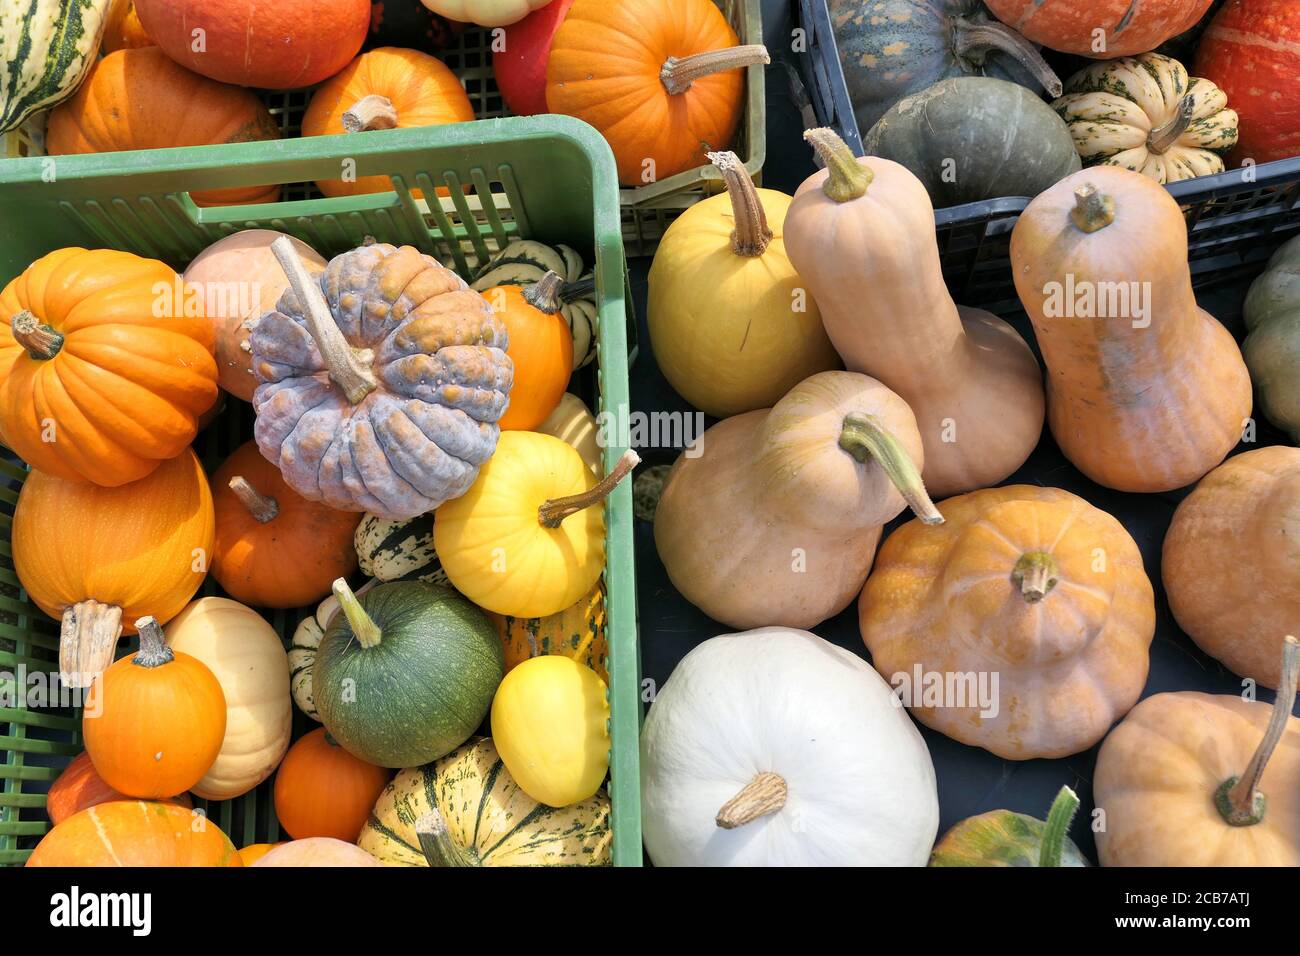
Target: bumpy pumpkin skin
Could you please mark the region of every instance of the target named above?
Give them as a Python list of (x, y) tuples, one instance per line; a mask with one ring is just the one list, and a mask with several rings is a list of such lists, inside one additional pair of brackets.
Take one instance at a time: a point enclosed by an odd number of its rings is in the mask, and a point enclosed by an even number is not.
[(58, 825), (43, 837), (25, 864), (30, 867), (187, 867), (196, 866), (243, 867), (243, 862), (229, 839), (213, 821), (197, 817), (192, 809), (163, 803), (129, 800), (94, 806), (81, 811)]
[(330, 377), (292, 288), (284, 292), (275, 311), (263, 317), (250, 337), (254, 371), (262, 383), (254, 393), (255, 437), (264, 455), (279, 466), (287, 483), (303, 496), (341, 510), (366, 511), (399, 520), (422, 514), (464, 493), (494, 450), (512, 379), (505, 329), (485, 300), (451, 272), (413, 248), (374, 243), (334, 257), (318, 280), (330, 311), (350, 346), (368, 363), (379, 385), (355, 406)]
[(1142, 701), (1107, 738), (1098, 755), (1093, 784), (1095, 807), (1105, 812), (1105, 828), (1095, 833), (1099, 859), (1103, 866), (1189, 867), (1194, 866), (1300, 866), (1300, 718), (1289, 717), (1284, 735), (1268, 763), (1259, 786), (1267, 801), (1263, 821), (1251, 826), (1231, 826), (1221, 817), (1213, 798), (1217, 786), (1243, 772), (1259, 744), (1271, 715), (1272, 705), (1228, 695), (1180, 692), (1159, 694)]
[[(983, 747), (1006, 759), (1061, 757), (1090, 748), (1137, 700), (1145, 684), (1155, 626), (1154, 594), (1136, 545), (1118, 521), (1067, 491), (1017, 484), (970, 493), (941, 503), (942, 526), (910, 521), (887, 539), (859, 601), (859, 627), (877, 669), (894, 687), (896, 674), (912, 681), (918, 664), (923, 674), (998, 673), (997, 715), (981, 716), (981, 702), (945, 700), (936, 708), (913, 698), (910, 709), (919, 721), (964, 743)], [(1050, 553), (1058, 581), (1038, 602), (1027, 599), (1013, 575), (1023, 554)]]
[[(213, 331), (204, 316), (186, 316), (182, 302), (161, 317), (154, 314), (160, 293), (173, 295), (178, 276), (165, 263), (113, 250), (90, 251), (75, 247), (55, 250), (32, 264), (0, 293), (0, 430), (5, 444), (31, 466), (59, 478), (113, 487), (137, 480), (184, 452), (196, 435), (199, 419), (217, 400)], [(14, 337), (13, 318), (25, 311), (62, 338), (49, 358), (36, 358)]]
[(475, 738), (435, 763), (400, 771), (381, 794), (358, 841), (359, 846), (389, 866), (428, 866), (416, 833), (416, 822), (432, 809), (440, 812), (447, 824), (450, 838), (462, 849), (469, 866), (608, 866), (612, 841), (609, 798), (603, 790), (589, 799), (559, 809), (548, 807), (533, 800), (511, 779), (490, 738)]
[[(988, 7), (1000, 20), (1018, 30), (1031, 40), (1058, 51), (1102, 59), (1144, 53), (1191, 28), (1210, 7), (1212, 0), (1147, 0), (1139, 4), (1129, 0), (1089, 0), (1085, 3), (1074, 0), (986, 0)], [(1105, 29), (1104, 48), (1095, 50), (1093, 30)]]
[(1270, 421), (1289, 433), (1294, 443), (1300, 444), (1300, 301), (1300, 236), (1285, 243), (1272, 257), (1266, 269), (1251, 286), (1242, 312), (1249, 333), (1242, 346), (1243, 356), (1249, 368), (1261, 409)]
[(1162, 572), (1170, 606), (1180, 627), (1205, 651), (1237, 674), (1274, 689), (1281, 679), (1279, 651), (1284, 637), (1300, 629), (1300, 449), (1278, 445), (1236, 455), (1210, 473), (1178, 507), (1163, 544)]
[[(1045, 823), (1029, 815), (1006, 810), (994, 810), (962, 820), (948, 831), (935, 846), (928, 865), (934, 867), (1033, 867), (1038, 865)], [(1068, 867), (1087, 867), (1089, 863), (1073, 842), (1066, 836), (1061, 857), (1061, 865)]]
[[(1053, 435), (1068, 459), (1091, 479), (1110, 488), (1132, 492), (1161, 492), (1190, 485), (1216, 466), (1240, 440), (1253, 403), (1249, 375), (1232, 334), (1195, 302), (1187, 259), (1187, 228), (1177, 201), (1153, 179), (1120, 167), (1098, 166), (1072, 175), (1035, 198), (1017, 222), (1009, 247), (1016, 289), (1034, 327), (1048, 373), (1048, 420)], [(1064, 308), (1075, 305), (1066, 292), (1054, 298), (1051, 290), (1068, 290), (1072, 280), (1076, 289), (1094, 289), (1099, 303), (1106, 288), (1130, 291), (1128, 315), (1070, 315)], [(1076, 190), (1089, 186), (1115, 202), (1113, 220), (1088, 233), (1075, 224)], [(1132, 289), (1143, 297), (1147, 315), (1140, 317), (1132, 307)], [(1124, 311), (1119, 297), (1107, 312)]]

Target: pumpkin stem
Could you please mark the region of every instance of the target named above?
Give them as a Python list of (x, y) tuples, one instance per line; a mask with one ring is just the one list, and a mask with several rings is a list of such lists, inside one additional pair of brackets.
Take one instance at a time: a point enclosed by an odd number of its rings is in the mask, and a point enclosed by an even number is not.
[(972, 21), (960, 18), (955, 21), (955, 52), (961, 57), (983, 62), (985, 53), (994, 48), (1009, 55), (1034, 76), (1051, 98), (1062, 96), (1063, 88), (1061, 80), (1041, 55), (1036, 47), (1017, 31), (1001, 23), (988, 21)]
[(548, 271), (534, 283), (524, 288), (521, 293), (524, 300), (535, 309), (547, 315), (553, 315), (559, 312), (563, 305), (561, 291), (564, 284), (562, 277), (553, 271)]
[(804, 132), (804, 139), (811, 144), (827, 169), (828, 177), (823, 184), (823, 193), (838, 204), (859, 198), (865, 194), (874, 177), (873, 171), (860, 163), (842, 139), (830, 128), (815, 128)]
[(34, 314), (27, 310), (22, 310), (14, 315), (11, 320), (11, 330), (13, 337), (27, 352), (33, 360), (49, 360), (59, 353), (64, 343), (64, 336), (39, 320)]
[(1075, 190), (1076, 206), (1070, 211), (1071, 219), (1078, 228), (1086, 233), (1093, 233), (1111, 224), (1115, 217), (1115, 203), (1113, 197), (1099, 193), (1095, 185), (1088, 183)]
[(363, 648), (371, 648), (376, 646), (382, 641), (382, 630), (368, 614), (344, 578), (338, 578), (333, 582), (332, 589), (351, 629)]
[(1300, 674), (1300, 641), (1289, 635), (1284, 639), (1282, 679), (1276, 694), (1271, 718), (1263, 738), (1241, 777), (1230, 777), (1222, 783), (1215, 793), (1215, 804), (1225, 821), (1231, 826), (1249, 826), (1261, 822), (1265, 816), (1266, 796), (1258, 788), (1269, 759), (1284, 734), (1291, 716), (1297, 692), (1297, 679)]
[(146, 616), (136, 620), (135, 625), (140, 635), (140, 651), (131, 659), (134, 665), (152, 668), (172, 662), (174, 658), (174, 651), (166, 644), (163, 630), (154, 617)]
[(61, 620), (60, 647), (60, 679), (65, 686), (71, 688), (85, 688), (91, 686), (94, 677), (103, 672), (112, 662), (117, 643), (122, 633), (122, 608), (105, 604), (88, 598), (64, 610)]
[(258, 522), (262, 524), (268, 523), (276, 518), (279, 513), (278, 502), (274, 498), (263, 495), (242, 476), (233, 476), (227, 485), (230, 489)]
[(398, 116), (394, 106), (389, 98), (376, 94), (372, 94), (364, 97), (342, 114), (342, 124), (346, 133), (353, 133), (396, 128), (398, 121)]
[(377, 387), (372, 372), (362, 364), (355, 350), (349, 345), (330, 312), (318, 282), (312, 279), (289, 238), (282, 235), (272, 243), (271, 248), (304, 311), (308, 327), (331, 378), (343, 390), (351, 404), (356, 404)]
[(708, 160), (721, 172), (731, 202), (735, 227), (731, 234), (732, 250), (737, 256), (752, 257), (762, 256), (774, 235), (768, 225), (764, 208), (751, 178), (736, 154), (730, 151), (707, 153)]
[(595, 291), (595, 278), (589, 275), (572, 282), (565, 283), (560, 292), (560, 298), (565, 304), (591, 297)]
[(1038, 867), (1060, 867), (1067, 833), (1074, 816), (1080, 804), (1079, 796), (1069, 787), (1063, 786), (1051, 805), (1042, 835)]
[(538, 509), (539, 523), (546, 528), (559, 528), (563, 520), (573, 514), (604, 501), (615, 488), (635, 467), (640, 461), (639, 455), (632, 449), (627, 449), (609, 473), (588, 491), (557, 499), (546, 499)]
[(435, 807), (416, 820), (416, 832), (421, 848), (429, 867), (475, 867), (480, 865), (473, 852), (461, 846), (453, 839), (443, 816)]
[(786, 781), (778, 773), (766, 772), (755, 776), (753, 780), (720, 808), (714, 820), (718, 827), (730, 830), (744, 825), (764, 815), (780, 810), (786, 802), (788, 793)]
[(1147, 144), (1149, 151), (1159, 154), (1163, 154), (1173, 147), (1190, 126), (1195, 109), (1195, 99), (1193, 93), (1187, 93), (1180, 101), (1178, 110), (1173, 118), (1152, 130), (1149, 134)]
[(1051, 554), (1043, 551), (1031, 551), (1023, 554), (1014, 566), (1011, 576), (1013, 582), (1018, 586), (1025, 601), (1032, 604), (1040, 601), (1057, 585), (1059, 578), (1059, 568)]
[(916, 515), (927, 525), (943, 524), (944, 520), (926, 491), (920, 471), (895, 437), (886, 430), (875, 416), (858, 413), (851, 413), (844, 418), (838, 445), (861, 463), (876, 461)]
[(677, 95), (686, 92), (696, 80), (709, 75), (759, 64), (770, 64), (770, 56), (765, 46), (758, 43), (724, 48), (690, 55), (681, 58), (670, 56), (661, 67), (660, 78), (669, 95)]

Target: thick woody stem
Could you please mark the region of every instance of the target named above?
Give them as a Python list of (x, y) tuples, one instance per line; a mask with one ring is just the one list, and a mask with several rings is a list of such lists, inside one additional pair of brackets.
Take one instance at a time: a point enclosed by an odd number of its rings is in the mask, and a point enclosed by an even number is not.
[(1042, 551), (1031, 551), (1023, 554), (1014, 567), (1011, 576), (1014, 583), (1019, 587), (1024, 600), (1028, 603), (1038, 603), (1057, 585), (1059, 578), (1059, 571), (1057, 563), (1049, 553)]
[(37, 360), (48, 360), (58, 354), (64, 344), (64, 336), (42, 322), (31, 311), (23, 310), (14, 315), (11, 320), (11, 331), (14, 338), (27, 352), (30, 357)]
[(1195, 99), (1193, 94), (1187, 93), (1180, 101), (1178, 110), (1174, 117), (1165, 123), (1153, 129), (1148, 136), (1148, 150), (1162, 155), (1175, 145), (1191, 124), (1195, 108)]
[(827, 169), (828, 177), (823, 185), (823, 191), (829, 198), (838, 203), (848, 202), (865, 194), (874, 177), (873, 171), (859, 162), (847, 145), (834, 131), (828, 128), (816, 128), (805, 131), (804, 137), (813, 147)]
[(479, 865), (470, 852), (455, 842), (450, 833), (444, 817), (434, 808), (416, 820), (416, 832), (422, 853), (430, 867), (473, 867)]
[(694, 81), (709, 75), (758, 64), (770, 64), (770, 56), (765, 46), (758, 43), (725, 48), (681, 57), (669, 57), (661, 67), (660, 78), (668, 94), (677, 95), (687, 91)]
[(60, 679), (67, 688), (85, 688), (112, 663), (117, 643), (122, 633), (122, 608), (88, 599), (67, 608), (62, 615), (60, 641)]
[(1051, 98), (1062, 96), (1063, 88), (1061, 80), (1039, 53), (1038, 49), (1018, 32), (1002, 23), (992, 22), (980, 23), (957, 19), (955, 31), (955, 52), (960, 56), (969, 58), (972, 54), (994, 49), (1002, 51), (1015, 59), (1034, 76)]
[(377, 387), (372, 372), (362, 364), (356, 353), (347, 342), (332, 315), (318, 284), (308, 273), (289, 237), (281, 236), (272, 243), (271, 249), (285, 274), (304, 312), (307, 324), (332, 380), (339, 386), (352, 404), (356, 404)]
[(784, 806), (788, 794), (786, 781), (779, 774), (768, 772), (756, 775), (752, 781), (720, 808), (715, 818), (716, 826), (725, 829), (736, 829), (764, 815), (778, 811)]
[(735, 226), (731, 234), (732, 250), (737, 255), (747, 257), (762, 256), (774, 235), (767, 222), (765, 211), (753, 182), (737, 155), (732, 151), (707, 152), (708, 159), (721, 173), (730, 198)]
[(147, 616), (136, 620), (135, 624), (140, 638), (140, 649), (132, 659), (132, 664), (149, 668), (157, 667), (172, 662), (175, 654), (166, 643), (163, 630), (154, 617)]
[(534, 308), (548, 315), (553, 315), (560, 311), (564, 303), (561, 294), (564, 284), (563, 278), (553, 271), (547, 271), (541, 279), (522, 290), (522, 296), (526, 302)]
[(265, 524), (275, 519), (279, 513), (278, 502), (274, 498), (263, 495), (242, 476), (235, 476), (229, 481), (228, 486), (253, 517), (261, 524)]
[(628, 449), (616, 464), (613, 470), (588, 491), (563, 498), (546, 500), (538, 509), (539, 524), (549, 528), (559, 528), (564, 519), (573, 514), (604, 501), (615, 488), (635, 467), (640, 461), (639, 455), (633, 450)]
[(387, 97), (375, 94), (371, 94), (364, 97), (342, 115), (342, 123), (346, 133), (353, 133), (396, 128), (398, 120), (398, 116), (393, 104)]
[(1089, 183), (1082, 186), (1075, 190), (1076, 206), (1070, 211), (1071, 218), (1076, 227), (1087, 233), (1093, 233), (1109, 225), (1114, 221), (1116, 209), (1114, 199), (1110, 196), (1101, 194), (1094, 185)]

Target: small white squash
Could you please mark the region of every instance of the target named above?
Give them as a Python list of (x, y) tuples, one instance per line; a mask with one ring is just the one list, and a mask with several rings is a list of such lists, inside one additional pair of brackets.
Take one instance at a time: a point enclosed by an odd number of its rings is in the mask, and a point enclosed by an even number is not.
[(937, 832), (939, 813), (934, 769), (926, 744), (886, 682), (862, 659), (803, 630), (771, 627), (715, 637), (697, 646), (679, 663), (656, 697), (641, 734), (643, 834), (646, 848), (655, 866), (925, 866)]
[(191, 789), (193, 793), (208, 800), (225, 800), (246, 793), (271, 775), (285, 753), (290, 740), (292, 716), (288, 659), (278, 634), (257, 612), (229, 598), (207, 597), (190, 603), (165, 629), (168, 646), (197, 658), (210, 669), (222, 687), (227, 706), (226, 730), (219, 756), (202, 780)]

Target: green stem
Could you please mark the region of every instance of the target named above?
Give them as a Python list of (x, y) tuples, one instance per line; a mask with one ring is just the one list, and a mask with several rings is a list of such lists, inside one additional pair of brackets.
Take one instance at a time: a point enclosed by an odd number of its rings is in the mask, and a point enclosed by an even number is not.
[(132, 659), (133, 664), (149, 668), (161, 666), (174, 661), (174, 652), (165, 642), (164, 632), (154, 617), (147, 616), (134, 621), (139, 634), (140, 640), (140, 650)]
[(1114, 221), (1116, 209), (1114, 199), (1110, 196), (1099, 193), (1095, 185), (1088, 183), (1075, 190), (1076, 205), (1070, 212), (1072, 221), (1078, 228), (1086, 233), (1093, 233), (1109, 225)]
[(440, 812), (435, 807), (416, 821), (416, 831), (421, 849), (430, 867), (476, 867), (481, 865), (472, 851), (459, 845), (451, 836), (445, 820)]
[(929, 525), (941, 524), (944, 520), (927, 493), (920, 472), (911, 458), (894, 437), (881, 424), (875, 416), (858, 413), (851, 413), (844, 418), (838, 445), (862, 464), (872, 461), (878, 464), (920, 520)]
[(1221, 784), (1214, 796), (1217, 809), (1230, 826), (1251, 826), (1263, 821), (1266, 809), (1266, 796), (1258, 788), (1269, 759), (1286, 731), (1295, 701), (1297, 689), (1297, 679), (1300, 674), (1300, 644), (1295, 637), (1289, 635), (1284, 639), (1282, 678), (1276, 693), (1272, 714), (1264, 736), (1241, 777), (1230, 777)]
[(30, 357), (36, 360), (49, 360), (59, 353), (64, 343), (64, 336), (49, 326), (44, 324), (30, 311), (22, 310), (14, 315), (11, 320), (11, 330), (13, 337), (27, 352)]
[(1059, 578), (1059, 568), (1053, 557), (1049, 553), (1042, 551), (1031, 551), (1023, 554), (1014, 567), (1011, 575), (1014, 583), (1018, 586), (1025, 601), (1032, 604), (1040, 601), (1057, 585)]
[(333, 581), (332, 589), (351, 629), (363, 648), (371, 648), (376, 646), (382, 641), (382, 630), (368, 614), (343, 577)]
[(847, 202), (862, 197), (875, 176), (872, 170), (861, 163), (839, 136), (830, 128), (816, 128), (805, 131), (804, 137), (813, 147), (827, 168), (828, 176), (823, 186), (824, 194), (837, 203)]
[(1042, 836), (1038, 867), (1060, 867), (1068, 830), (1080, 803), (1079, 797), (1069, 786), (1063, 786), (1051, 805)]

